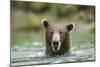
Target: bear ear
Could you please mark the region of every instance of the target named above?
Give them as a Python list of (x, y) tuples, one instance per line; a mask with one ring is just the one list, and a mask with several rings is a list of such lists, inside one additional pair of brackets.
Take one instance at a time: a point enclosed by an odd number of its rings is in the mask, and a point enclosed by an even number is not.
[(70, 31), (74, 28), (74, 24), (72, 23), (68, 25), (66, 25), (66, 29), (69, 31)]
[(47, 28), (49, 25), (48, 21), (46, 20), (48, 19), (42, 19), (42, 23), (45, 28)]

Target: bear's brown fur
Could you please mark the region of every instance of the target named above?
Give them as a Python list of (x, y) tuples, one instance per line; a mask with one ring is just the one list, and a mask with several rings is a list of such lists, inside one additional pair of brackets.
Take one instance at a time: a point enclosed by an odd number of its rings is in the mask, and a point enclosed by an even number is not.
[[(46, 31), (45, 32), (46, 48), (46, 55), (48, 56), (52, 56), (63, 55), (67, 52), (69, 52), (70, 47), (71, 49), (70, 40), (70, 32), (73, 28), (74, 25), (72, 24), (67, 25), (63, 26), (58, 25), (60, 26), (52, 25), (50, 25), (46, 19), (41, 22), (43, 22), (43, 26), (44, 26)], [(51, 46), (52, 36), (55, 32), (59, 33), (60, 37), (61, 46), (60, 47), (59, 51), (53, 51)]]

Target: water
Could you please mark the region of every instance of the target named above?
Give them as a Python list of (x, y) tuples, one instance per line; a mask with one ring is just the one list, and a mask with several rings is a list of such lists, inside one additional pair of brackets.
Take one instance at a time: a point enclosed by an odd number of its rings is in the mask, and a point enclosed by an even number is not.
[[(94, 36), (93, 34), (89, 34), (79, 35), (80, 36), (79, 40), (78, 37), (77, 40), (75, 39), (74, 38), (78, 36), (75, 34), (74, 33), (73, 38), (73, 42), (71, 50), (71, 54), (67, 56), (65, 55), (54, 57), (47, 57), (45, 54), (45, 46), (43, 37), (44, 37), (42, 32), (38, 33), (34, 33), (32, 32), (30, 33), (21, 33), (13, 34), (12, 38), (11, 47), (11, 66), (18, 66), (33, 65), (46, 64), (50, 64), (65, 63), (79, 62), (88, 61), (94, 61), (95, 59), (95, 51), (94, 40)], [(85, 39), (83, 38), (88, 37)]]

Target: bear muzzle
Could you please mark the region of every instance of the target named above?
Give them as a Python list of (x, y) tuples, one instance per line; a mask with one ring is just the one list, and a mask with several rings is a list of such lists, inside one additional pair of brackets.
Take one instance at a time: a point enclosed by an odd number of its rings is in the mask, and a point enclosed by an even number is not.
[(53, 41), (52, 44), (52, 50), (55, 51), (59, 51), (60, 49), (60, 45), (61, 45), (59, 41)]
[(51, 46), (52, 44), (52, 50), (55, 51), (59, 51), (60, 49), (61, 44), (60, 40), (60, 36), (58, 32), (54, 32), (53, 36), (52, 37), (52, 41)]
[(53, 48), (54, 46), (55, 50), (57, 50), (59, 43), (58, 41), (54, 41), (53, 44)]

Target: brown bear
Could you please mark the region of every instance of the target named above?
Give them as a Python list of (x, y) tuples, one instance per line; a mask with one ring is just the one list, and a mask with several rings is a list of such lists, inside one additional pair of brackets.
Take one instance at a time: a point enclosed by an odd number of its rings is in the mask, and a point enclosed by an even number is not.
[(73, 29), (74, 25), (75, 24), (69, 24), (64, 26), (58, 25), (53, 25), (49, 24), (47, 20), (45, 19), (42, 20), (43, 26), (44, 26), (46, 31), (45, 32), (46, 47), (46, 55), (49, 56), (58, 56), (63, 55), (68, 52), (69, 52), (71, 47), (70, 42), (70, 31)]

